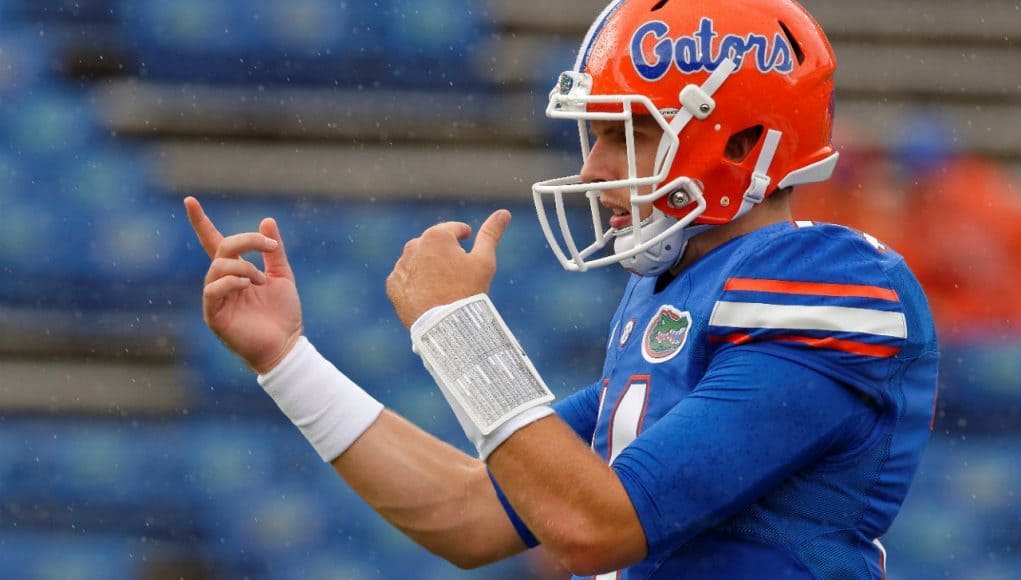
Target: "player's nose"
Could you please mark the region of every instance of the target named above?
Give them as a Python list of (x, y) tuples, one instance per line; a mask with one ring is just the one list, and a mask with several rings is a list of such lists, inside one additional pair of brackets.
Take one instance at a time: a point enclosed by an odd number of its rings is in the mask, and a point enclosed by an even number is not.
[(583, 182), (592, 183), (622, 179), (624, 175), (618, 175), (620, 163), (619, 155), (603, 140), (597, 139), (593, 145), (581, 169), (580, 176)]

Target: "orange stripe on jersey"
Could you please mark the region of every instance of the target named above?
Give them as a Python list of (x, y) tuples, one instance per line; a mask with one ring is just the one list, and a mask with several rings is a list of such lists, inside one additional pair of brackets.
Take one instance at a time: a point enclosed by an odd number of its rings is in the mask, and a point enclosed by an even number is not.
[[(855, 341), (842, 340), (833, 338), (819, 338), (791, 335), (782, 335), (780, 336), (768, 336), (761, 339), (767, 341), (774, 341), (795, 342), (815, 348), (821, 348), (877, 358), (890, 358), (897, 355), (900, 349), (896, 347), (869, 344)], [(711, 342), (727, 342), (737, 345), (747, 344), (756, 340), (751, 335), (740, 333), (734, 333), (728, 335), (711, 337)]]
[(710, 342), (716, 344), (722, 342), (728, 342), (737, 345), (742, 345), (753, 341), (753, 337), (751, 335), (739, 333), (734, 333), (727, 335), (710, 335)]
[(881, 358), (891, 358), (899, 353), (900, 348), (881, 345), (877, 345), (831, 338), (817, 338), (798, 336), (780, 336), (773, 339), (774, 340), (798, 342), (813, 347), (834, 350), (860, 355)]
[(729, 278), (724, 287), (724, 291), (752, 291), (785, 294), (794, 294), (839, 297), (852, 297), (871, 298), (895, 302), (899, 302), (899, 297), (895, 291), (881, 287), (864, 285), (797, 282), (761, 279)]

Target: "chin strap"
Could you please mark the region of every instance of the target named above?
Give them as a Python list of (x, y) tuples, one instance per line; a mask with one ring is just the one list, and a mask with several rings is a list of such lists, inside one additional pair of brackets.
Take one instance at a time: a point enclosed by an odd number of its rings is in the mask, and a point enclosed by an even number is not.
[[(689, 240), (695, 236), (715, 227), (711, 225), (699, 225), (686, 227), (645, 251), (619, 262), (625, 269), (634, 274), (644, 277), (653, 277), (661, 275), (677, 264), (683, 256), (685, 250)], [(621, 253), (634, 247), (634, 239), (633, 232), (617, 237), (614, 243), (614, 252)], [(664, 230), (676, 221), (676, 218), (664, 215), (657, 209), (651, 222), (651, 226)]]
[(766, 136), (752, 175), (750, 184), (743, 197), (742, 204), (734, 218), (734, 220), (744, 215), (756, 205), (763, 201), (771, 183), (768, 172), (782, 136), (782, 132), (770, 129)]

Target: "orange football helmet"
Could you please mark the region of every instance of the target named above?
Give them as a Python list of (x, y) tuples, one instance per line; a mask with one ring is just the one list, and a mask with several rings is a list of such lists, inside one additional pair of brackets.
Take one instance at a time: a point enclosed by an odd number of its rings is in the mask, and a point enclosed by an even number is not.
[[(705, 228), (733, 221), (780, 188), (829, 179), (839, 158), (830, 143), (833, 114), (833, 76), (837, 62), (826, 36), (814, 19), (794, 0), (733, 0), (726, 2), (682, 0), (616, 0), (610, 3), (589, 29), (573, 69), (562, 74), (550, 95), (547, 117), (578, 121), (583, 158), (589, 155), (588, 121), (613, 120), (624, 122), (630, 170), (627, 179), (585, 184), (578, 175), (541, 182), (532, 187), (541, 226), (557, 258), (567, 270), (580, 271), (617, 262), (640, 275), (657, 275), (674, 266), (690, 236)], [(629, 188), (632, 216), (640, 216), (639, 205), (653, 203), (653, 215), (624, 229), (604, 228), (599, 213), (599, 191)], [(636, 175), (633, 123), (634, 115), (651, 115), (664, 130), (652, 175)], [(574, 241), (565, 211), (564, 195), (587, 195), (595, 235), (592, 243), (583, 247)], [(748, 154), (739, 159), (726, 155), (728, 142), (741, 133), (757, 140)], [(546, 197), (552, 196), (559, 238), (554, 232), (546, 211)], [(613, 239), (614, 255), (592, 257)]]

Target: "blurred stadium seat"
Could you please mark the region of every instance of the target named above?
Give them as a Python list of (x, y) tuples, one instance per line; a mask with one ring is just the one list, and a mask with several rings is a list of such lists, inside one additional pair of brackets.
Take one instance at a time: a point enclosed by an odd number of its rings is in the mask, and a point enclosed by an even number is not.
[(47, 164), (55, 159), (74, 156), (96, 141), (100, 130), (92, 105), (78, 93), (51, 84), (10, 97), (0, 116), (0, 131), (4, 139), (5, 148), (8, 153), (20, 156), (37, 175), (53, 171)]
[(55, 534), (19, 533), (0, 535), (0, 573), (3, 577), (42, 580), (102, 578), (113, 580), (132, 580), (143, 576), (148, 553), (153, 551), (133, 540), (117, 537), (106, 538), (93, 534), (88, 536), (72, 533)]
[(3, 15), (12, 20), (24, 22), (25, 24), (48, 23), (82, 24), (87, 23), (111, 23), (115, 16), (113, 0), (4, 0), (0, 9)]
[(325, 83), (336, 86), (382, 83), (397, 86), (431, 86), (445, 89), (453, 82), (474, 82), (460, 65), (481, 31), (481, 20), (470, 3), (463, 0), (434, 0), (425, 4), (386, 0), (369, 3), (322, 0), (259, 0), (255, 2), (236, 0), (214, 3), (191, 0), (169, 3), (157, 0), (121, 1), (118, 7), (124, 46), (135, 53), (146, 78), (168, 81), (199, 81), (215, 83)]
[(7, 99), (23, 94), (45, 80), (52, 80), (56, 73), (51, 69), (53, 56), (55, 52), (49, 44), (35, 32), (8, 26), (0, 5), (0, 97)]

